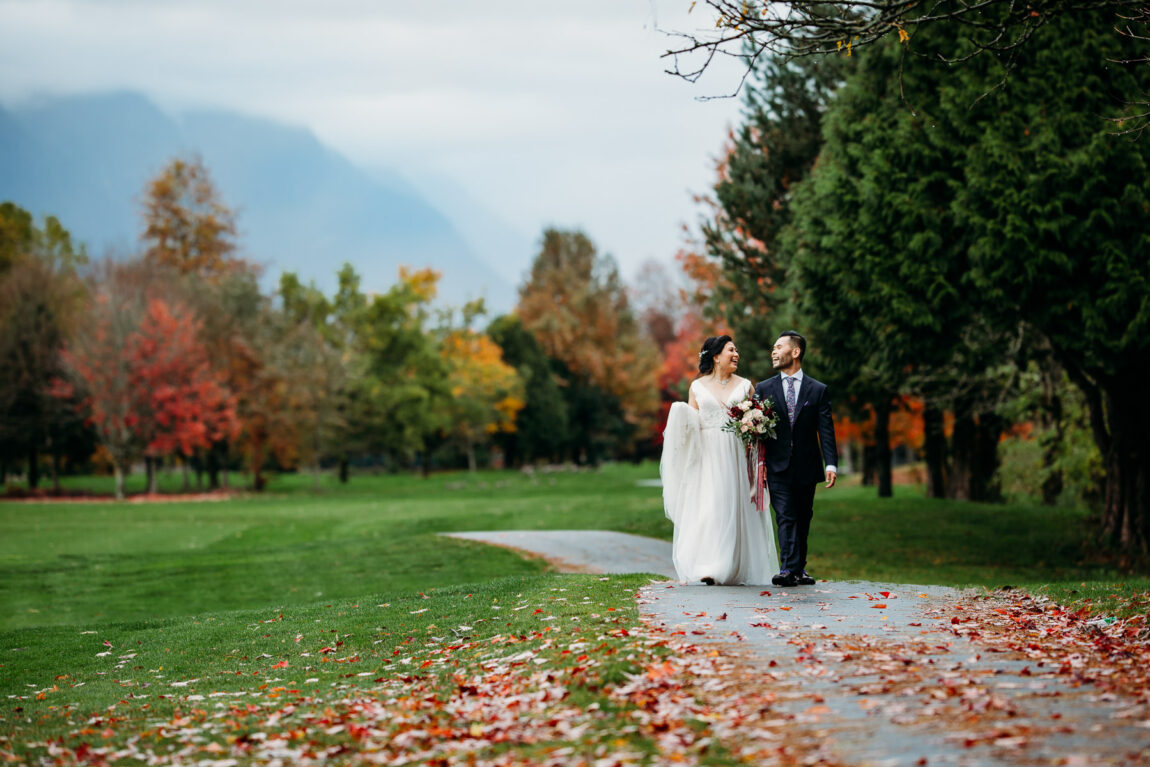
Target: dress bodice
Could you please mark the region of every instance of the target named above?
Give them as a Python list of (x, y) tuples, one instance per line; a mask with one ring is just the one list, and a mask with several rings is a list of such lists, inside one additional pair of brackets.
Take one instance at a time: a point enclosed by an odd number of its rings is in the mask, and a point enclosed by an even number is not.
[(728, 409), (733, 403), (742, 399), (747, 395), (750, 384), (746, 381), (738, 385), (727, 393), (727, 398), (725, 402), (720, 402), (710, 390), (699, 380), (694, 380), (691, 385), (695, 393), (695, 400), (699, 407), (700, 427), (704, 429), (719, 429), (729, 421)]

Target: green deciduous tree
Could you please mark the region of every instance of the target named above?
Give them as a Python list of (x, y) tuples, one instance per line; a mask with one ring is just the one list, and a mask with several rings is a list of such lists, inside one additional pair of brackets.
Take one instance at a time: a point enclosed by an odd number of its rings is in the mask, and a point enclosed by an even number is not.
[(76, 269), (87, 261), (83, 247), (76, 245), (58, 220), (49, 216), (37, 225), (30, 214), (9, 201), (0, 205), (0, 446), (0, 462), (20, 458), (27, 461), (29, 484), (34, 489), (39, 482), (40, 454), (51, 455), (53, 484), (57, 490), (61, 459), (76, 445), (90, 447), (82, 422), (75, 411), (77, 403), (53, 385), (66, 374), (60, 350), (75, 325), (86, 296)]

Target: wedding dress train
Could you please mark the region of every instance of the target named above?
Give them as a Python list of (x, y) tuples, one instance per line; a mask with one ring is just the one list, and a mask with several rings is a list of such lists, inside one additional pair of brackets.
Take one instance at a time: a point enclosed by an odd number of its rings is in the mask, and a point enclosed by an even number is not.
[(720, 428), (728, 421), (727, 407), (751, 395), (751, 385), (746, 381), (736, 388), (725, 402), (721, 402), (698, 379), (691, 384), (699, 411), (684, 403), (673, 404), (668, 418), (660, 467), (666, 516), (674, 523), (673, 562), (680, 581), (688, 582), (711, 578), (721, 584), (769, 584), (778, 567), (778, 556), (768, 502), (761, 513), (753, 506), (745, 447), (735, 435)]

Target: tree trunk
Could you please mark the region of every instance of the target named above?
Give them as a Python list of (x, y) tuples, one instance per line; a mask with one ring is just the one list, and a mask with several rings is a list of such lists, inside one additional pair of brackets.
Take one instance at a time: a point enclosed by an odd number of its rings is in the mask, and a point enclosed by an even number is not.
[(35, 490), (38, 486), (40, 479), (39, 456), (37, 448), (33, 446), (28, 448), (28, 484), (29, 490)]
[(927, 498), (945, 498), (947, 485), (947, 448), (944, 430), (944, 421), (943, 412), (936, 406), (928, 405), (923, 410), (924, 430), (924, 449), (927, 468)]
[(850, 473), (862, 475), (863, 464), (862, 453), (862, 445), (860, 441), (856, 440), (851, 440), (845, 447), (846, 453), (849, 457)]
[(960, 404), (956, 406), (951, 448), (952, 457), (947, 496), (956, 500), (970, 500), (971, 477), (973, 469), (976, 423), (970, 410)]
[(150, 457), (145, 457), (146, 481), (147, 486), (146, 493), (150, 495), (158, 493), (157, 480), (157, 458)]
[(1105, 404), (1097, 408), (1104, 411), (1105, 424), (1110, 430), (1100, 443), (1106, 474), (1104, 492), (1105, 501), (1102, 517), (1102, 533), (1120, 551), (1124, 564), (1144, 563), (1150, 554), (1150, 445), (1147, 435), (1150, 431), (1150, 404), (1134, 383), (1119, 381), (1104, 392)]
[(61, 472), (61, 458), (59, 451), (54, 449), (51, 456), (51, 471), (52, 487), (53, 493), (59, 495), (61, 492), (60, 478)]
[(261, 474), (262, 470), (264, 444), (262, 440), (257, 439), (253, 439), (250, 449), (250, 456), (249, 467), (252, 477), (252, 490), (258, 492), (262, 490), (264, 486), (264, 481)]
[(218, 490), (220, 486), (219, 475), (220, 465), (219, 467), (218, 453), (214, 444), (208, 449), (207, 460), (207, 470), (209, 478), (209, 491)]
[(1043, 468), (1045, 475), (1042, 486), (1043, 504), (1048, 505), (1055, 505), (1061, 496), (1064, 486), (1062, 470), (1057, 467), (1058, 453), (1063, 441), (1063, 410), (1062, 399), (1059, 393), (1059, 384), (1063, 375), (1062, 366), (1056, 366), (1054, 371), (1044, 370), (1042, 377), (1044, 392), (1043, 423), (1044, 427)]
[(1003, 419), (995, 413), (983, 413), (979, 416), (975, 436), (975, 459), (972, 473), (970, 495), (972, 500), (990, 502), (1002, 500), (996, 481), (996, 474), (999, 464), (997, 451), (1003, 428)]
[(125, 486), (125, 474), (122, 462), (118, 460), (113, 460), (114, 472), (114, 491), (116, 500), (124, 500), (125, 496), (124, 488)]
[(341, 484), (348, 484), (350, 473), (349, 461), (346, 456), (341, 458), (339, 464), (339, 480)]
[(892, 468), (889, 424), (892, 407), (889, 399), (881, 399), (874, 405), (875, 415), (875, 460), (877, 476), (878, 497), (885, 498), (892, 496)]
[(183, 480), (182, 487), (182, 491), (186, 493), (190, 492), (191, 488), (189, 464), (189, 456), (181, 456), (182, 476)]
[(862, 469), (861, 484), (864, 486), (874, 486), (876, 483), (876, 468), (877, 464), (876, 455), (876, 446), (864, 444), (862, 450)]
[(469, 473), (475, 473), (477, 469), (477, 464), (476, 460), (475, 447), (474, 443), (468, 442), (466, 451)]
[(196, 478), (196, 489), (198, 493), (203, 491), (203, 451), (198, 447), (192, 457), (192, 465)]

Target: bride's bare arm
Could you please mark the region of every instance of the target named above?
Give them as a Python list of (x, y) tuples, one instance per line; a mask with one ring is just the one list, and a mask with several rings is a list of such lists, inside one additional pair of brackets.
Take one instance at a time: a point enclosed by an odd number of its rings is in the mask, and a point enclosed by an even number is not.
[(689, 397), (688, 402), (689, 406), (697, 410), (699, 409), (698, 403), (697, 403), (693, 386), (692, 384), (689, 388)]

